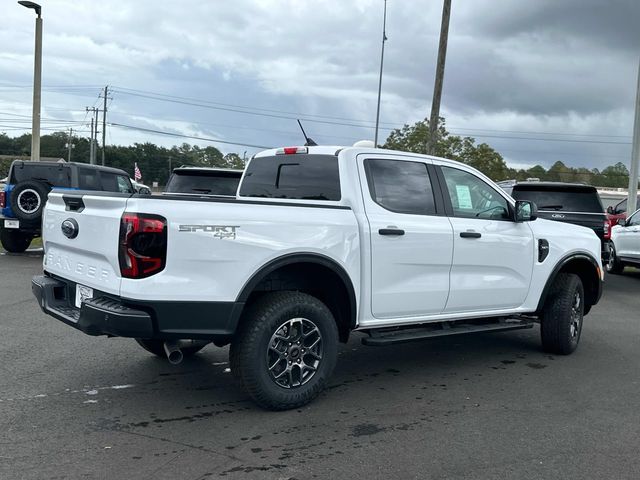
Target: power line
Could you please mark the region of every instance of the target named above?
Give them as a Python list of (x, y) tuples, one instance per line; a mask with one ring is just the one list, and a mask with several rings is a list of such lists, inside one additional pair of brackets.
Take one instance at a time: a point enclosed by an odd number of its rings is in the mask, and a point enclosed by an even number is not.
[(631, 136), (625, 135), (596, 134), (586, 134), (564, 133), (541, 132), (533, 131), (522, 131), (506, 130), (484, 129), (471, 128), (450, 126), (448, 127), (455, 130), (466, 130), (471, 131), (490, 132), (505, 133), (528, 134), (546, 135), (563, 136), (575, 136), (596, 137), (619, 138), (631, 138)]
[(218, 143), (250, 147), (252, 148), (267, 149), (274, 148), (270, 146), (259, 145), (237, 142), (233, 142), (224, 140), (181, 134), (134, 126), (111, 122), (107, 125), (136, 130), (163, 135), (175, 137), (193, 139)]
[[(159, 101), (171, 101), (205, 108), (210, 107), (229, 107), (229, 111), (248, 114), (258, 114), (257, 112), (268, 112), (285, 115), (275, 117), (293, 120), (304, 116), (307, 121), (330, 124), (330, 125), (351, 126), (358, 128), (375, 128), (375, 125), (367, 125), (368, 121), (342, 117), (295, 112), (251, 106), (247, 106), (224, 103), (166, 94), (144, 90), (125, 87), (112, 87), (111, 90), (127, 95), (132, 95)], [(510, 133), (530, 135), (576, 136), (581, 137), (632, 138), (625, 135), (601, 134), (582, 134), (562, 132), (552, 132), (492, 129), (483, 129), (449, 126), (451, 133), (464, 134), (460, 131), (503, 133)], [(62, 93), (72, 94), (64, 90), (94, 90), (102, 87), (98, 85), (45, 85), (43, 89), (58, 90)], [(0, 84), (0, 88), (32, 88), (31, 85)], [(319, 122), (313, 119), (342, 120), (350, 123), (330, 122)], [(398, 124), (387, 122), (379, 122), (386, 125), (395, 126)], [(490, 138), (521, 138), (515, 137), (507, 137), (495, 136)], [(93, 96), (80, 93), (76, 92), (77, 96)], [(381, 128), (388, 131), (394, 130), (396, 128)], [(81, 111), (79, 110), (56, 109), (66, 111)], [(476, 134), (477, 137), (489, 136)], [(54, 110), (56, 108), (50, 107), (48, 109)]]
[[(163, 98), (142, 94), (126, 92), (113, 89), (119, 93), (166, 102), (197, 107), (230, 112), (264, 117), (285, 119), (294, 121), (300, 119), (310, 122), (324, 124), (346, 126), (350, 126), (360, 128), (376, 128), (373, 126), (358, 124), (315, 119), (300, 115), (296, 117), (287, 115), (275, 114), (244, 110), (238, 109), (244, 107), (237, 107), (235, 108), (211, 105), (193, 101), (180, 100), (167, 98)], [(391, 128), (383, 128), (386, 130), (394, 130)]]
[(599, 144), (612, 144), (627, 145), (631, 145), (631, 142), (618, 142), (614, 141), (594, 140), (566, 139), (537, 138), (533, 137), (499, 136), (501, 135), (489, 135), (482, 134), (474, 136), (484, 138), (498, 138), (503, 139), (526, 140), (539, 141), (562, 142), (578, 143)]
[[(215, 106), (193, 101), (179, 100), (167, 98), (161, 98), (143, 94), (123, 92), (117, 89), (118, 92), (145, 98), (161, 101), (217, 110), (227, 111), (251, 115), (292, 120), (297, 120), (297, 118), (291, 116), (239, 110), (236, 108), (232, 108)], [(553, 139), (530, 137), (524, 137), (484, 134), (476, 134), (475, 137), (484, 138), (493, 138), (523, 140), (586, 143), (617, 144), (622, 144), (627, 145), (631, 142), (621, 142), (598, 140), (564, 139)], [(359, 128), (374, 129), (374, 126), (341, 122), (336, 122), (325, 120), (318, 120), (310, 118), (304, 118), (305, 121), (316, 123), (333, 125), (350, 126)], [(381, 130), (391, 131), (396, 129), (380, 127)], [(450, 133), (457, 134), (459, 133), (451, 129)]]
[[(251, 106), (247, 106), (202, 100), (190, 97), (184, 97), (148, 91), (115, 86), (111, 88), (121, 93), (136, 96), (133, 92), (140, 94), (145, 94), (153, 97), (158, 100), (168, 99), (183, 100), (189, 102), (195, 102), (202, 105), (207, 105), (228, 107), (256, 111), (276, 113), (296, 116), (296, 118), (301, 116), (335, 120), (343, 120), (353, 122), (361, 121), (365, 123), (374, 123), (368, 121), (342, 117), (295, 112)], [(395, 125), (394, 123), (384, 122), (379, 122), (389, 125)]]
[[(294, 131), (290, 131), (270, 129), (260, 128), (245, 126), (205, 122), (193, 122), (187, 121), (190, 125), (199, 126), (206, 126), (226, 129), (243, 130), (257, 131), (280, 134), (297, 137), (301, 136), (299, 130)], [(126, 117), (130, 117), (135, 120), (140, 118), (144, 121), (151, 121), (157, 119), (149, 119), (143, 116), (121, 111), (112, 111), (110, 115), (121, 115)], [(360, 140), (363, 138), (348, 136), (341, 136), (326, 134), (314, 134), (314, 136), (320, 137), (353, 140)], [(160, 120), (170, 122), (185, 122), (185, 119), (164, 117)]]

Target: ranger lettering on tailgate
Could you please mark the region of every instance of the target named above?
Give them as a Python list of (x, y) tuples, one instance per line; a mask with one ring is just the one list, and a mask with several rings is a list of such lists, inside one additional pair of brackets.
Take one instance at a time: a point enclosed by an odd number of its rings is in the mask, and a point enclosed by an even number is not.
[(87, 264), (80, 262), (73, 261), (68, 257), (64, 255), (51, 253), (46, 253), (45, 265), (56, 267), (64, 271), (72, 271), (80, 275), (85, 275), (90, 278), (107, 282), (109, 277), (109, 272), (96, 266)]

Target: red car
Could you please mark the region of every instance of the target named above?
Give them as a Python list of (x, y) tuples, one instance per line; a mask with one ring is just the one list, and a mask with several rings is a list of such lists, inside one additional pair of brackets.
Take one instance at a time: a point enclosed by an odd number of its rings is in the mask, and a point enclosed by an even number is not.
[[(614, 206), (609, 206), (606, 211), (607, 215), (607, 220), (609, 224), (609, 228), (605, 230), (605, 239), (609, 240), (610, 236), (611, 228), (616, 225), (620, 222), (620, 220), (626, 219), (627, 203), (627, 197)], [(637, 207), (640, 206), (640, 194), (637, 198)]]

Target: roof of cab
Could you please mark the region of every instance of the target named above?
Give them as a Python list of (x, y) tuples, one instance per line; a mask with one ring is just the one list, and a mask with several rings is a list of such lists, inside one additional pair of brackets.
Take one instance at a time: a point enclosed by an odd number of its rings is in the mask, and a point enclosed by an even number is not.
[[(341, 146), (323, 146), (291, 146), (291, 148), (307, 148), (307, 154), (314, 155), (338, 155), (339, 153), (349, 151), (358, 154), (395, 154), (404, 157), (412, 157), (418, 159), (430, 159), (437, 160), (444, 163), (448, 163), (452, 165), (460, 165), (462, 162), (435, 156), (411, 152), (379, 148), (367, 147)], [(256, 158), (274, 156), (280, 156), (284, 154), (278, 154), (284, 147), (280, 147), (262, 151), (256, 154), (251, 158)]]
[(71, 166), (88, 168), (115, 173), (129, 175), (127, 172), (119, 168), (78, 162), (54, 161), (35, 161), (37, 162), (26, 160), (14, 160), (11, 165), (11, 168), (27, 166), (53, 166), (60, 167)]

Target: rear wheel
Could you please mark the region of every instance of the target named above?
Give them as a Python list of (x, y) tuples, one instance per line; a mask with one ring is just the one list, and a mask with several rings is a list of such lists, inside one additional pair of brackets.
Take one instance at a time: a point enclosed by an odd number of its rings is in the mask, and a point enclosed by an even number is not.
[(333, 371), (337, 358), (338, 331), (332, 312), (317, 298), (303, 293), (286, 291), (270, 293), (257, 300), (244, 315), (230, 351), (231, 369), (239, 378), (247, 392), (258, 405), (270, 410), (285, 410), (305, 405), (319, 395)]
[[(144, 349), (157, 356), (166, 359), (167, 357), (164, 347), (164, 341), (160, 340), (140, 339), (135, 339), (138, 344)], [(206, 343), (197, 343), (190, 346), (179, 346), (184, 358), (192, 356), (206, 346)]]
[(580, 339), (583, 323), (584, 307), (584, 291), (581, 279), (576, 274), (560, 273), (555, 280), (544, 305), (541, 323), (541, 336), (543, 348), (550, 353), (566, 355), (572, 353), (577, 347)]
[(608, 247), (609, 245), (609, 258), (605, 266), (607, 272), (611, 274), (620, 274), (624, 269), (624, 265), (616, 254), (615, 246), (613, 242), (609, 242)]
[(0, 228), (0, 241), (3, 247), (7, 252), (14, 253), (23, 253), (29, 246), (32, 240), (33, 236), (16, 230), (16, 231), (10, 229)]

